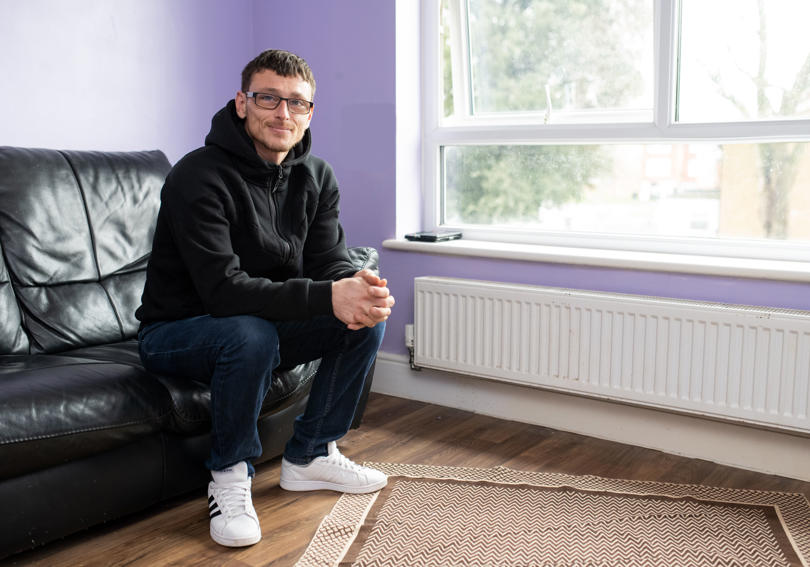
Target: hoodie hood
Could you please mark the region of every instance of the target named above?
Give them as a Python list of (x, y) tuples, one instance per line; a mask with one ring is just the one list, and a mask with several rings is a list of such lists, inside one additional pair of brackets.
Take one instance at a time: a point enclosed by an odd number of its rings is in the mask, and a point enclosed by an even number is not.
[[(219, 111), (213, 116), (210, 130), (205, 139), (205, 146), (213, 145), (220, 148), (237, 159), (246, 174), (254, 173), (263, 174), (279, 166), (262, 159), (256, 151), (253, 141), (248, 134), (244, 125), (244, 120), (237, 115), (235, 107), (235, 101), (232, 99)], [(303, 162), (309, 156), (311, 145), (311, 133), (308, 127), (301, 141), (292, 148), (280, 166), (287, 167)]]

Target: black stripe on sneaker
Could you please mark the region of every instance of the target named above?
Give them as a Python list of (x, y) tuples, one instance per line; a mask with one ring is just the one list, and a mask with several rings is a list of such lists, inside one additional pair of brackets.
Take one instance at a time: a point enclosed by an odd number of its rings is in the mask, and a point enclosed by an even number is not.
[(209, 516), (212, 518), (222, 514), (213, 496), (209, 496), (208, 502), (209, 504)]

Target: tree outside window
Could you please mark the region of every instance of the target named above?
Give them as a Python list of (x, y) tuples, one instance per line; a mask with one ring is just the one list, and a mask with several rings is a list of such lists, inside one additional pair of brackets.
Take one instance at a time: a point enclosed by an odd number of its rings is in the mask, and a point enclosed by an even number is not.
[[(654, 45), (661, 52), (666, 29), (655, 36), (653, 10), (674, 6), (672, 0), (514, 0), (442, 0), (441, 23), (443, 54), (443, 125), (478, 133), (483, 123), (503, 133), (503, 143), (492, 143), (493, 134), (456, 135), (460, 142), (441, 144), (441, 213), (437, 223), (452, 226), (498, 226), (541, 231), (583, 232), (690, 237), (810, 241), (810, 74), (810, 36), (799, 29), (810, 17), (810, 3), (781, 0), (681, 0), (670, 22), (681, 42), (672, 46), (672, 76), (658, 71), (659, 90), (673, 90), (669, 124), (651, 126), (663, 98), (654, 95)], [(510, 126), (517, 130), (525, 124), (536, 124), (534, 139), (511, 142)], [(796, 122), (807, 120), (804, 136), (794, 136)], [(710, 124), (718, 124), (733, 135), (716, 136)], [(756, 133), (765, 119), (768, 135), (758, 142)], [(784, 135), (778, 135), (781, 121), (787, 124)], [(683, 132), (697, 132), (691, 140)]]

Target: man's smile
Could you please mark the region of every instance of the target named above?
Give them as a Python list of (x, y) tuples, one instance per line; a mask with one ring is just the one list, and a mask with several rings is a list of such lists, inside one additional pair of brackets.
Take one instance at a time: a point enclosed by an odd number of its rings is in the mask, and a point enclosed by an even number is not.
[(288, 133), (292, 131), (292, 127), (284, 124), (269, 124), (267, 125), (272, 131), (284, 132)]

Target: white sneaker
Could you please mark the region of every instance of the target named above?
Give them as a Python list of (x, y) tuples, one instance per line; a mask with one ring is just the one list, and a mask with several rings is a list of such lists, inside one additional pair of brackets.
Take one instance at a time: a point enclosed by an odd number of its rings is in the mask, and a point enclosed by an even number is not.
[(208, 499), (210, 522), (210, 535), (214, 541), (224, 546), (237, 547), (252, 545), (258, 542), (261, 538), (261, 531), (258, 519), (251, 498), (251, 478), (248, 474), (247, 464), (243, 461), (227, 469), (220, 471), (212, 471), (212, 475), (215, 480), (210, 482), (208, 488)]
[(328, 456), (317, 457), (307, 465), (296, 465), (282, 458), (280, 485), (283, 489), (291, 491), (329, 490), (350, 493), (369, 493), (382, 489), (387, 483), (387, 476), (378, 470), (358, 465), (340, 453), (335, 442), (329, 442), (328, 447)]

